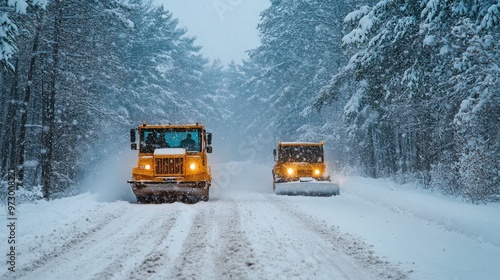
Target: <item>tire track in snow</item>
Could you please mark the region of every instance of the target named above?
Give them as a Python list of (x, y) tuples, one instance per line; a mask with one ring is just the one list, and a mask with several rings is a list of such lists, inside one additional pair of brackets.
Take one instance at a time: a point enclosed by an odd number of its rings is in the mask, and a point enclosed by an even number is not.
[(254, 279), (371, 279), (363, 273), (355, 269), (348, 263), (341, 263), (334, 258), (337, 253), (325, 251), (325, 242), (304, 226), (278, 208), (270, 201), (266, 199), (264, 194), (248, 194), (247, 198), (243, 196), (239, 202), (245, 224), (244, 232), (251, 242), (254, 249), (256, 258)]
[[(176, 218), (174, 223), (170, 224), (168, 230), (164, 230), (162, 238), (157, 243), (152, 251), (142, 258), (142, 260), (135, 264), (127, 276), (122, 279), (164, 279), (164, 275), (169, 273), (172, 262), (177, 259), (191, 227), (196, 213), (195, 209), (188, 205), (177, 204), (181, 209), (180, 215)], [(166, 269), (168, 273), (165, 272)]]
[[(126, 243), (130, 248), (130, 244), (134, 244), (136, 250), (132, 252), (128, 251), (122, 252), (123, 254), (99, 273), (94, 276), (93, 280), (110, 279), (144, 279), (145, 277), (136, 278), (137, 272), (142, 273), (147, 275), (151, 275), (155, 273), (155, 262), (161, 255), (157, 251), (170, 232), (177, 220), (183, 218), (179, 209), (166, 215), (162, 211), (152, 222), (145, 225), (149, 230), (143, 233), (139, 236), (132, 236)], [(153, 223), (158, 220), (157, 224)]]
[(67, 243), (41, 258), (34, 267), (20, 270), (19, 279), (50, 279), (56, 275), (60, 279), (108, 279), (122, 273), (137, 259), (142, 259), (163, 237), (159, 232), (161, 228), (167, 226), (179, 215), (178, 211), (168, 213), (164, 207), (154, 208), (142, 205), (126, 204), (122, 207), (111, 206), (108, 213), (101, 213), (89, 218), (101, 220), (97, 226), (90, 228), (86, 235), (72, 235)]
[(182, 251), (175, 262), (174, 266), (171, 270), (169, 279), (248, 279), (251, 272), (254, 261), (253, 252), (249, 242), (245, 237), (241, 229), (241, 223), (239, 211), (237, 206), (234, 202), (222, 201), (214, 201), (203, 205), (206, 206), (199, 210), (189, 231), (188, 236), (183, 244)]
[[(317, 220), (313, 217), (307, 214), (297, 211), (288, 203), (280, 197), (276, 197), (273, 195), (267, 195), (266, 199), (278, 209), (284, 215), (286, 215), (295, 220), (299, 224), (324, 240), (327, 246), (321, 248), (322, 251), (331, 257), (340, 269), (346, 269), (347, 266), (349, 271), (356, 271), (359, 267), (366, 271), (371, 277), (375, 276), (375, 279), (393, 279), (400, 280), (408, 278), (408, 273), (403, 272), (395, 265), (383, 260), (372, 250), (370, 246), (352, 235), (345, 233), (341, 233), (338, 227), (330, 226), (323, 222)], [(332, 254), (329, 252), (339, 252)]]
[[(64, 228), (56, 229), (50, 234), (46, 236), (36, 236), (40, 240), (34, 245), (30, 245), (26, 250), (26, 254), (31, 255), (27, 259), (27, 264), (22, 263), (16, 270), (16, 278), (32, 272), (47, 265), (54, 259), (59, 257), (69, 250), (71, 250), (87, 239), (90, 238), (98, 232), (111, 220), (118, 218), (118, 216), (114, 213), (98, 213), (98, 210), (104, 210), (100, 207), (91, 213), (85, 213), (90, 215), (85, 217), (85, 221), (78, 221)], [(85, 227), (85, 223), (93, 223), (89, 227)], [(3, 279), (9, 279), (10, 275), (4, 275)], [(20, 252), (18, 256), (23, 257), (24, 252)]]
[(311, 217), (296, 211), (286, 200), (282, 202), (273, 195), (257, 193), (242, 193), (234, 195), (240, 210), (244, 235), (250, 240), (256, 262), (251, 266), (254, 270), (253, 279), (371, 279), (393, 279), (404, 279), (405, 276), (398, 273), (385, 275), (376, 274), (390, 267), (378, 261), (376, 265), (385, 265), (376, 272), (350, 255), (344, 252), (345, 247), (353, 251), (357, 250), (360, 255), (373, 255), (362, 243), (352, 236), (340, 233), (339, 229), (331, 228), (316, 221)]
[[(253, 272), (254, 266), (256, 262), (251, 245), (242, 229), (242, 222), (240, 210), (237, 203), (233, 201), (231, 201), (229, 207), (221, 207), (220, 209), (221, 220), (219, 221), (221, 230), (219, 235), (220, 241), (220, 246), (217, 251), (216, 256), (216, 265), (215, 267), (218, 279), (249, 279)], [(226, 214), (225, 216), (221, 214)]]

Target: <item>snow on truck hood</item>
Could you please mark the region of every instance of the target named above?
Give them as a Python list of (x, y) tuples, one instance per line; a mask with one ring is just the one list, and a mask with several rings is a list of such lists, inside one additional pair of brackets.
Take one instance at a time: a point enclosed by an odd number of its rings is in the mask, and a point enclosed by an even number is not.
[(158, 148), (160, 149), (155, 149), (154, 154), (155, 155), (184, 155), (186, 154), (186, 150), (183, 148)]
[(319, 145), (323, 143), (320, 142), (280, 142), (281, 145)]

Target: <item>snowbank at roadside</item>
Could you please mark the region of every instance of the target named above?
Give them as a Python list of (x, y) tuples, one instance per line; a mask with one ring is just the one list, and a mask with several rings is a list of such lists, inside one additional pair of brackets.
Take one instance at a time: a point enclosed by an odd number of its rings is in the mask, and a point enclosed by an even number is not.
[(487, 242), (500, 247), (500, 205), (496, 204), (476, 205), (466, 203), (459, 199), (439, 194), (430, 190), (419, 189), (418, 187), (410, 184), (402, 185), (397, 184), (386, 179), (374, 179), (359, 177), (341, 177), (337, 178), (341, 185), (341, 193), (358, 197), (362, 199), (384, 207), (398, 213), (415, 217), (432, 223), (447, 230), (463, 234), (482, 242)]

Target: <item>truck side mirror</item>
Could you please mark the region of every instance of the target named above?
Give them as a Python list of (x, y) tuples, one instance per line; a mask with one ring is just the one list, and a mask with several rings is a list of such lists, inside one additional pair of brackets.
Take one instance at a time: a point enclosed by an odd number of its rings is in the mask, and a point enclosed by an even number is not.
[(212, 147), (211, 146), (207, 146), (206, 148), (206, 152), (208, 153), (212, 153)]
[(207, 144), (210, 145), (211, 145), (212, 141), (212, 133), (207, 133)]
[(276, 161), (277, 150), (275, 149), (273, 149), (274, 162), (275, 161)]
[(131, 143), (135, 143), (136, 141), (136, 136), (135, 129), (131, 129), (130, 132), (130, 141)]
[(131, 150), (137, 150), (137, 144), (135, 143), (131, 143)]

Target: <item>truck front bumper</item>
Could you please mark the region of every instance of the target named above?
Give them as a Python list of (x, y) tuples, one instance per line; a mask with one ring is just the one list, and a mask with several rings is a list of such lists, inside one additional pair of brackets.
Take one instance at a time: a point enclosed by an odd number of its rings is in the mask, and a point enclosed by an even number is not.
[(180, 201), (191, 198), (194, 200), (208, 200), (210, 182), (206, 181), (196, 182), (174, 181), (159, 181), (137, 180), (130, 180), (126, 182), (131, 183), (131, 187), (139, 202), (164, 201), (170, 202), (171, 201)]

